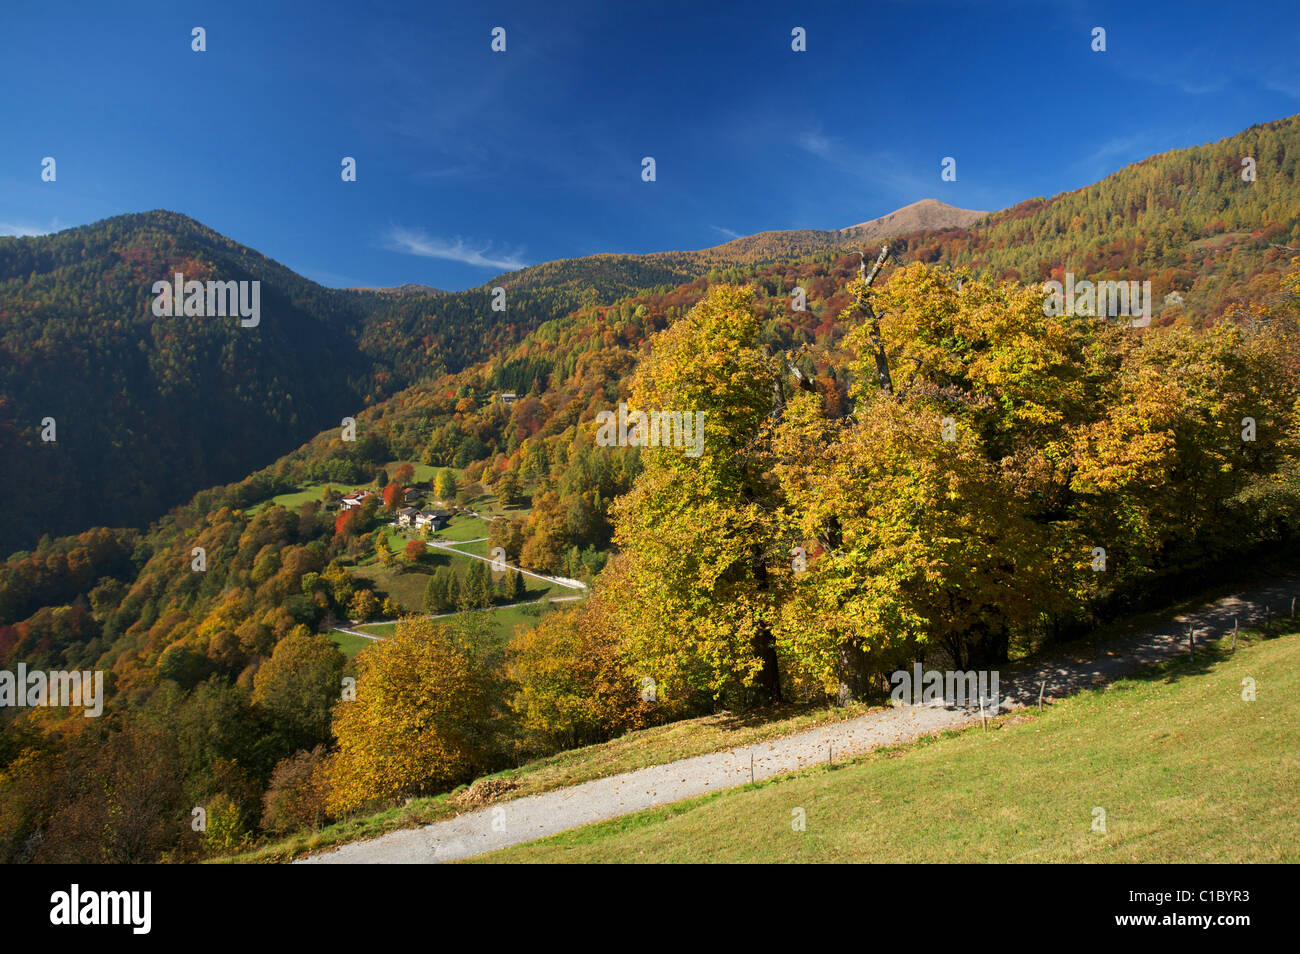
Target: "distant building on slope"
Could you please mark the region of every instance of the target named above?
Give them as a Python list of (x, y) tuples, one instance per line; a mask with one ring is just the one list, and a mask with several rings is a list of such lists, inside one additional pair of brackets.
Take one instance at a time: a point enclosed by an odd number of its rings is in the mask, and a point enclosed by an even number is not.
[(359, 490), (343, 495), (340, 501), (340, 508), (345, 511), (355, 509), (359, 509), (369, 497), (373, 496), (372, 492), (367, 490)]
[(451, 514), (444, 510), (426, 510), (418, 513), (413, 519), (413, 524), (417, 529), (427, 527), (433, 532), (439, 531), (448, 525)]

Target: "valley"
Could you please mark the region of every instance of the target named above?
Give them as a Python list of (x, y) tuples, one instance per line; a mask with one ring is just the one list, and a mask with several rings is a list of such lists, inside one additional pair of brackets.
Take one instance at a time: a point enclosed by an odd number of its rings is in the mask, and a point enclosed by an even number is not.
[[(418, 824), (492, 821), (496, 795), (454, 800), (507, 778), (527, 797), (812, 731), (828, 738), (886, 705), (889, 672), (914, 663), (940, 672), (1023, 667), (1179, 594), (1225, 566), (1293, 558), (1300, 509), (1295, 437), (1299, 208), (1300, 118), (1292, 117), (1130, 165), (1086, 188), (985, 213), (926, 199), (848, 229), (766, 231), (698, 251), (594, 255), (525, 267), (466, 290), (326, 288), (176, 212), (149, 211), (31, 238), (0, 238), (0, 473), (29, 488), (0, 541), (0, 663), (105, 674), (104, 716), (82, 729), (53, 714), (0, 722), (0, 847), (7, 861), (273, 860)], [(575, 832), (507, 857), (641, 857), (678, 816), (716, 826), (710, 804), (748, 813), (771, 788), (760, 788)], [(154, 317), (154, 283), (173, 290), (178, 273), (204, 311)], [(259, 289), (220, 321), (206, 318), (208, 287)], [(1247, 190), (1228, 159), (1243, 153), (1274, 157)], [(671, 857), (697, 859), (702, 836), (691, 820)], [(69, 765), (105, 786), (49, 787)], [(202, 832), (179, 823), (196, 805), (218, 822)], [(891, 255), (869, 284), (859, 269), (888, 243)], [(922, 718), (926, 732), (971, 721), (952, 714)], [(668, 786), (643, 809), (701, 794)], [(816, 860), (878, 857), (816, 848)], [(1086, 858), (1078, 846), (1047, 851), (1052, 860)], [(44, 417), (57, 421), (57, 440), (40, 440)], [(1077, 302), (1081, 281), (1106, 293)], [(918, 831), (914, 856), (934, 857)], [(631, 750), (652, 739), (644, 765)]]

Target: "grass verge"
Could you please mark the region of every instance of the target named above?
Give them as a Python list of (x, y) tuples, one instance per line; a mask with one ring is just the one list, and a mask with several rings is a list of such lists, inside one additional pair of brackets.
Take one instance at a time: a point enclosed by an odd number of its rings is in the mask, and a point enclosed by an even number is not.
[[(1015, 713), (997, 720), (992, 731), (964, 730), (874, 752), (841, 766), (817, 768), (604, 822), (479, 858), (494, 862), (729, 862), (867, 862), (944, 863), (981, 862), (1259, 863), (1300, 861), (1295, 806), (1300, 803), (1300, 635), (1292, 634), (1227, 651), (1221, 642), (1131, 677), (1070, 697), (1044, 710)], [(1245, 679), (1255, 680), (1256, 701), (1242, 699)], [(1105, 813), (1105, 831), (1094, 830), (1099, 808)], [(799, 811), (806, 816), (806, 831), (794, 830)]]

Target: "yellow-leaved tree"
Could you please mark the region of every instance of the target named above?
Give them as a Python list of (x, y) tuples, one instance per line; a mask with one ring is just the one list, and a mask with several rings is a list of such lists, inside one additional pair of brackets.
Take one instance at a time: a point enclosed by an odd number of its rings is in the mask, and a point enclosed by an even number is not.
[(341, 700), (334, 709), (334, 728), (337, 744), (329, 770), (331, 811), (337, 814), (408, 795), (428, 794), (442, 790), (485, 771), (494, 764), (499, 692), (497, 677), (489, 662), (480, 658), (462, 635), (425, 618), (400, 620), (392, 637), (358, 655), (355, 701)]
[(1049, 517), (1066, 490), (1060, 468), (1071, 418), (1088, 413), (1082, 344), (1086, 329), (1071, 329), (1044, 314), (1041, 293), (1009, 284), (996, 285), (916, 263), (896, 271), (880, 290), (862, 275), (848, 287), (856, 299), (844, 316), (855, 381), (851, 415), (833, 418), (822, 395), (806, 388), (786, 402), (776, 443), (779, 475), (806, 555), (805, 566), (785, 573), (779, 640), (806, 679), (847, 701), (868, 690), (872, 678), (940, 646), (958, 667), (1006, 661), (1012, 630), (1082, 591), (1061, 581), (1079, 575), (1079, 545), (1069, 524)]
[[(672, 448), (646, 448), (644, 472), (615, 508), (616, 538), (627, 552), (626, 574), (615, 581), (631, 611), (621, 621), (634, 660), (672, 696), (701, 690), (717, 699), (739, 686), (763, 691), (728, 696), (749, 703), (793, 695), (856, 698), (893, 667), (938, 651), (957, 668), (994, 667), (1140, 599), (1160, 598), (1159, 579), (1185, 574), (1290, 533), (1293, 518), (1271, 519), (1270, 502), (1289, 515), (1299, 510), (1295, 460), (1300, 427), (1294, 304), (1235, 315), (1206, 329), (1143, 327), (1048, 308), (1045, 289), (917, 263), (901, 267), (875, 286), (888, 249), (848, 287), (855, 300), (840, 318), (849, 329), (837, 352), (776, 354), (775, 340), (764, 340), (747, 291), (717, 286), (688, 315), (652, 339), (634, 380), (632, 404), (639, 408), (699, 407), (710, 415), (705, 453), (697, 457)], [(826, 367), (846, 367), (852, 378), (850, 407), (820, 381)]]
[(625, 575), (625, 558), (616, 556), (591, 598), (572, 610), (548, 612), (535, 627), (521, 629), (509, 645), (507, 673), (517, 686), (510, 703), (532, 748), (543, 751), (573, 747), (602, 741), (626, 731), (647, 726), (655, 716), (664, 717), (667, 708), (657, 705), (657, 692), (649, 691), (633, 670), (622, 643), (622, 619), (626, 614), (619, 582)]
[(779, 490), (771, 474), (770, 427), (777, 366), (760, 345), (761, 322), (752, 309), (752, 291), (728, 285), (715, 286), (691, 311), (652, 339), (650, 354), (637, 366), (629, 408), (694, 416), (685, 419), (703, 424), (698, 446), (643, 446), (643, 469), (630, 492), (616, 503), (616, 540), (629, 556), (624, 597), (629, 611), (628, 643), (647, 677), (655, 679), (664, 699), (701, 696), (771, 702), (781, 698), (781, 682), (773, 628), (776, 595), (769, 572), (777, 553)]

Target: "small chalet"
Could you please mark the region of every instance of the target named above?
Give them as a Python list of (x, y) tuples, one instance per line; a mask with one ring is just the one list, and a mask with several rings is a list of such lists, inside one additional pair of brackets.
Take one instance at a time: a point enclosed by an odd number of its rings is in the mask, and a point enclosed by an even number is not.
[(416, 526), (415, 521), (420, 512), (416, 508), (410, 507), (405, 507), (398, 510), (396, 516), (396, 521), (399, 526), (408, 527)]
[(507, 407), (513, 405), (517, 399), (517, 392), (502, 392), (500, 398), (502, 405)]
[(413, 488), (405, 490), (404, 495), (404, 502), (409, 505), (419, 500), (420, 496), (420, 490)]
[(451, 514), (445, 510), (426, 510), (418, 513), (413, 519), (413, 525), (418, 528), (428, 526), (431, 531), (439, 531), (448, 525)]
[(368, 498), (372, 496), (371, 492), (367, 490), (359, 490), (343, 495), (340, 501), (340, 509), (346, 511), (360, 508)]

